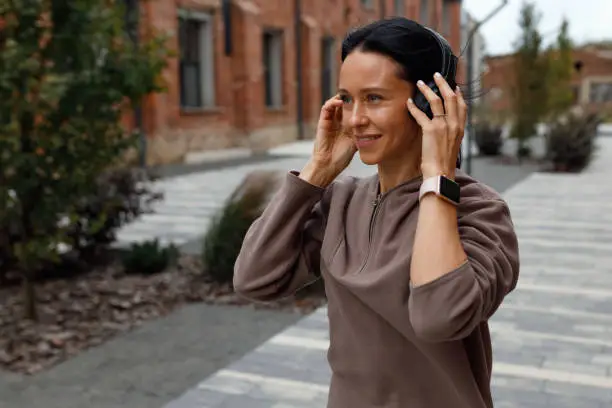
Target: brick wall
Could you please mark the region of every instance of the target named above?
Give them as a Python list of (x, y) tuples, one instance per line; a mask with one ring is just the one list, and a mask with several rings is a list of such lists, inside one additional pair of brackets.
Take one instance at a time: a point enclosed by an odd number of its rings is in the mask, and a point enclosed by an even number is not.
[[(594, 103), (589, 98), (591, 84), (595, 82), (612, 83), (612, 52), (590, 48), (576, 49), (573, 53), (573, 63), (581, 63), (581, 69), (574, 72), (572, 80), (572, 86), (575, 92), (575, 103), (582, 105), (589, 111), (602, 111), (612, 109), (612, 101), (605, 103)], [(513, 55), (503, 55), (488, 58), (486, 62), (487, 70), (483, 77), (483, 85), (486, 91), (485, 100), (488, 106), (496, 113), (508, 112), (511, 108), (511, 91), (515, 83), (513, 68), (514, 60)]]
[[(221, 0), (158, 0), (143, 4), (146, 24), (173, 34), (171, 46), (178, 50), (178, 9), (210, 13), (212, 17), (214, 52), (214, 93), (216, 101), (213, 107), (182, 109), (180, 103), (179, 58), (171, 60), (163, 76), (168, 92), (150, 97), (144, 103), (143, 117), (148, 142), (147, 163), (152, 164), (181, 161), (187, 152), (200, 150), (244, 146), (257, 150), (298, 139), (297, 119), (298, 89), (296, 78), (296, 38), (294, 28), (294, 0), (235, 0), (231, 1), (232, 37), (232, 54), (225, 56), (225, 31)], [(350, 27), (377, 19), (394, 14), (394, 0), (371, 0), (372, 7), (365, 7), (360, 0), (302, 0), (302, 19), (300, 25), (302, 56), (302, 97), (305, 138), (311, 138), (321, 104), (321, 41), (323, 37), (334, 37), (336, 49), (336, 69), (340, 64), (340, 50), (342, 38)], [(273, 109), (266, 107), (262, 46), (262, 34), (267, 29), (282, 29), (283, 56), (282, 61), (282, 105)], [(460, 1), (447, 0), (450, 14), (450, 32), (447, 36), (456, 53), (460, 46)], [(442, 21), (442, 0), (430, 0), (429, 25), (438, 28)], [(405, 0), (406, 17), (418, 19), (420, 0)]]

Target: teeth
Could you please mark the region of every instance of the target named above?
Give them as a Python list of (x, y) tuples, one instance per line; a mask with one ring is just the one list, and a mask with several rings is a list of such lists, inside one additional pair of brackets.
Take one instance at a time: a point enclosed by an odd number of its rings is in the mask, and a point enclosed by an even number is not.
[(362, 140), (367, 140), (365, 141), (370, 140), (374, 140), (377, 138), (375, 137), (366, 137), (364, 138), (359, 138)]

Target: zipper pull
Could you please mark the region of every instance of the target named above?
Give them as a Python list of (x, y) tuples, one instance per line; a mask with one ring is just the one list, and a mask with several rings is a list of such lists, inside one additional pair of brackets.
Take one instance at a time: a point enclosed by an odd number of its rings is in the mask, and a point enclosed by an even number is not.
[(376, 208), (380, 202), (381, 196), (379, 193), (375, 199), (374, 199), (372, 203), (374, 208)]

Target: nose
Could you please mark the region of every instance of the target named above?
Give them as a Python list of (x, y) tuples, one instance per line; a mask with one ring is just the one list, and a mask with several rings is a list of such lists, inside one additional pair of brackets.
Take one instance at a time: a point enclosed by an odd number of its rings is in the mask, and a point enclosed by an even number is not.
[(356, 128), (360, 127), (367, 126), (369, 122), (368, 118), (362, 107), (360, 107), (360, 104), (354, 104), (353, 108), (350, 114), (349, 122), (351, 127)]

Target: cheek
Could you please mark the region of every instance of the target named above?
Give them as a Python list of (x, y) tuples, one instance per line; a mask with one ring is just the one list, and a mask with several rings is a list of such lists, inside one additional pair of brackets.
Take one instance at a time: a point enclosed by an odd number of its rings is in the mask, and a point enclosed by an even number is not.
[(407, 109), (400, 105), (401, 106), (394, 106), (382, 109), (377, 113), (375, 121), (377, 125), (384, 133), (395, 136), (401, 136), (413, 132), (413, 121)]

